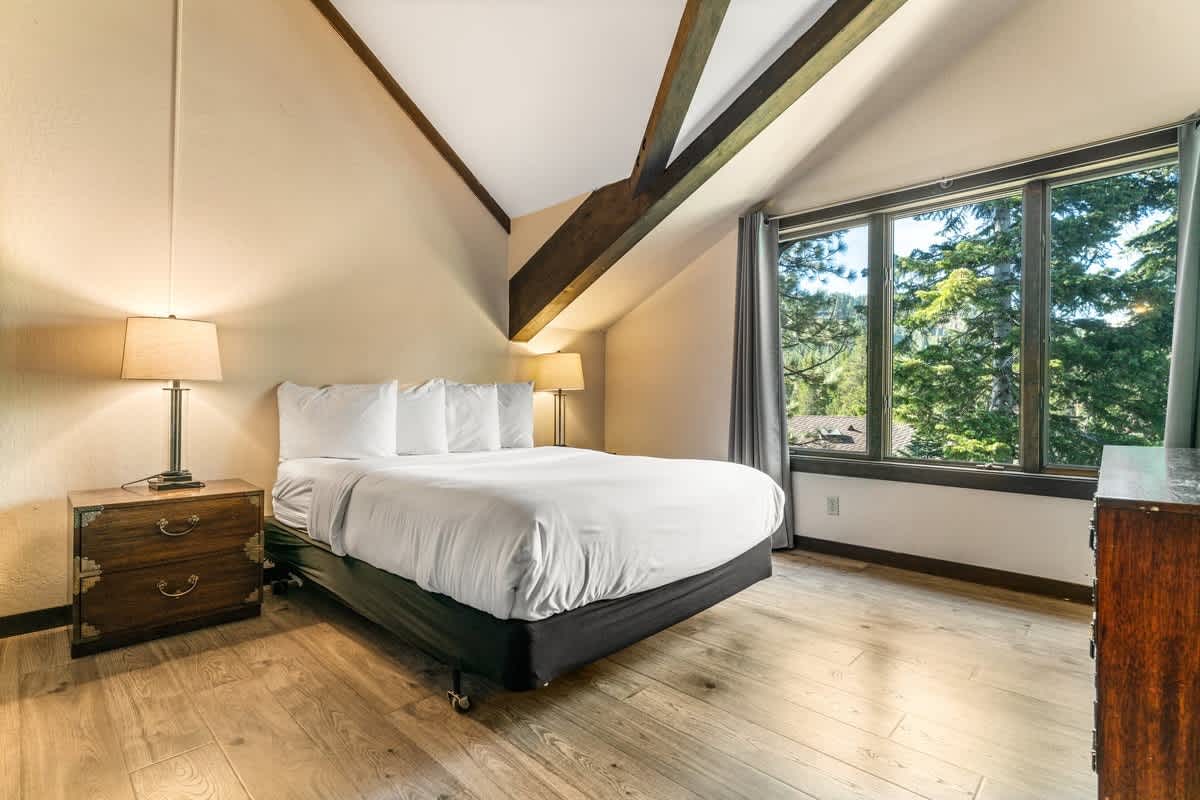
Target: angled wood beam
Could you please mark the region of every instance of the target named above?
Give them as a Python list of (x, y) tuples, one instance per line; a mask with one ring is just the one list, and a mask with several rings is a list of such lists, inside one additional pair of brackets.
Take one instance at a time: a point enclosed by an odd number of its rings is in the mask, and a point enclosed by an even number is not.
[(641, 193), (666, 167), (729, 4), (730, 0), (687, 0), (648, 121), (630, 180), (633, 193)]
[(620, 181), (593, 192), (510, 280), (510, 337), (517, 341), (528, 341), (781, 113), (827, 73), (906, 1), (902, 0), (838, 0), (776, 60), (641, 193), (633, 194), (628, 181)]
[(332, 0), (310, 0), (313, 4), (380, 83), (393, 99), (410, 118), (427, 139), (457, 173), (507, 233), (511, 228), (510, 218), (428, 119), (337, 9)]

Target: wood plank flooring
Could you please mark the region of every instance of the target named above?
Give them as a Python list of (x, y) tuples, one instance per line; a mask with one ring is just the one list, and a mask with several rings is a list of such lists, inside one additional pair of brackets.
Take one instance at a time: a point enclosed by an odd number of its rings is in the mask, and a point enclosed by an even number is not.
[(0, 641), (0, 797), (27, 800), (118, 798), (122, 800), (325, 798), (474, 798), (478, 800), (789, 798), (812, 800), (1064, 800), (1097, 796), (1090, 755), (1092, 665), (1087, 655), (1089, 608), (808, 553), (777, 554), (774, 576), (724, 603), (535, 693), (507, 693), (471, 675), (464, 680), (476, 706), (469, 716), (455, 715), (444, 698), (449, 671), (359, 617), (308, 591), (267, 599), (264, 616), (70, 662), (65, 628)]

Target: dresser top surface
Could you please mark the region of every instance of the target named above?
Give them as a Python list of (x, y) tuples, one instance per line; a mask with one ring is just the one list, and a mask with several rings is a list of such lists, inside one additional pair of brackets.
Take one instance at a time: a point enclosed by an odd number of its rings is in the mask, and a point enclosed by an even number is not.
[(1096, 496), (1100, 502), (1130, 503), (1134, 504), (1147, 503), (1174, 506), (1200, 506), (1200, 450), (1153, 447), (1105, 446), (1103, 453)]
[(261, 488), (240, 479), (209, 480), (203, 488), (158, 491), (149, 489), (144, 483), (126, 488), (111, 488), (70, 492), (68, 498), (72, 508), (103, 507), (113, 508), (122, 506), (143, 505), (201, 498), (217, 498), (225, 496), (234, 496), (262, 492)]

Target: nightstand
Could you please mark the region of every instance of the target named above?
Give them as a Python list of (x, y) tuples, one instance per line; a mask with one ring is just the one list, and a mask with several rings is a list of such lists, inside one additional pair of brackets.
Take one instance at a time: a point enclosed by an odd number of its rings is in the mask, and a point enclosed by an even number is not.
[(197, 489), (155, 492), (142, 487), (71, 492), (68, 497), (73, 521), (72, 578), (73, 602), (71, 652), (74, 657), (222, 622), (258, 615), (261, 611), (263, 546), (263, 490), (242, 480), (219, 480)]

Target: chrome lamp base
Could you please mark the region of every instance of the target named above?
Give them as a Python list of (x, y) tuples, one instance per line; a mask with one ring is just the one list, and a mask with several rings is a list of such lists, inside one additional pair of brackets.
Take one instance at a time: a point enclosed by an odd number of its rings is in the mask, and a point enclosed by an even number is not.
[(565, 402), (565, 393), (563, 389), (559, 389), (554, 391), (554, 446), (566, 446), (566, 425)]
[(149, 479), (147, 483), (149, 489), (156, 491), (166, 491), (179, 489), (202, 488), (206, 485), (203, 481), (194, 480), (190, 471), (186, 470), (173, 471), (169, 470)]
[(181, 467), (182, 393), (187, 390), (180, 385), (180, 381), (176, 380), (163, 390), (171, 392), (170, 405), (170, 468), (147, 481), (149, 489), (155, 491), (164, 491), (197, 488), (204, 488), (205, 482), (194, 480), (191, 471)]

